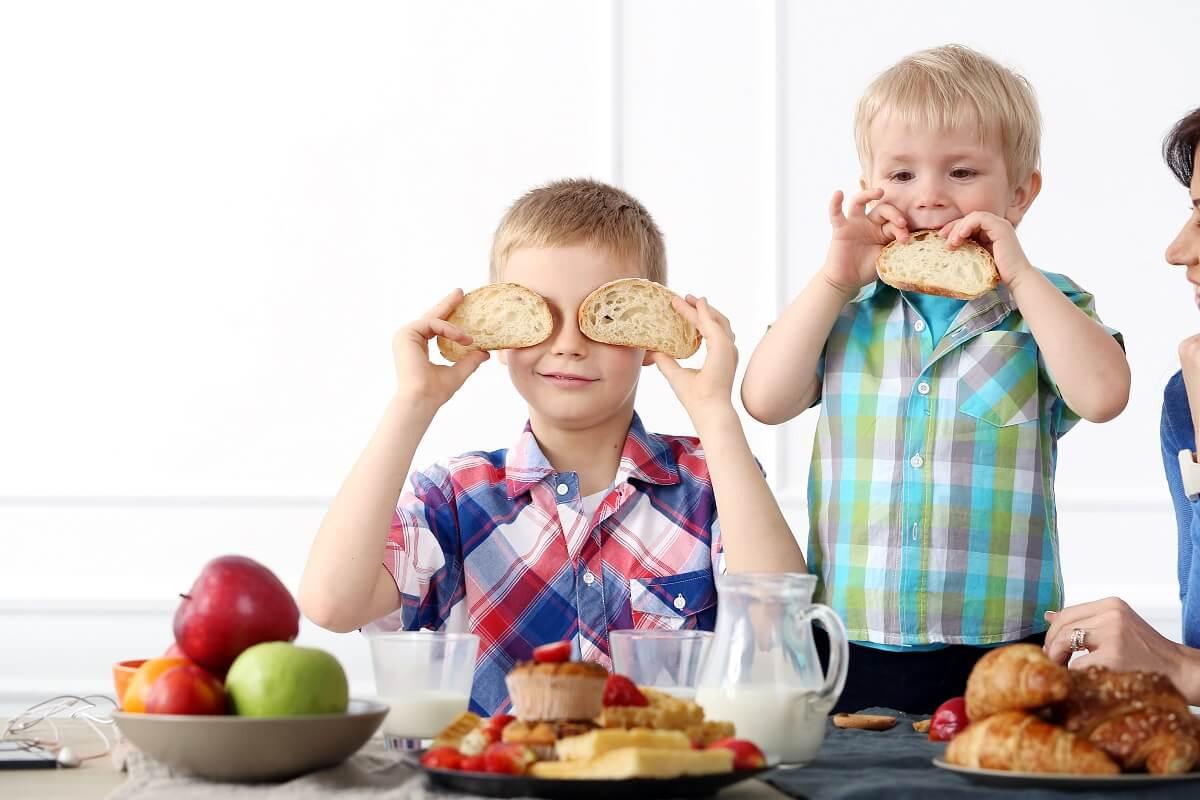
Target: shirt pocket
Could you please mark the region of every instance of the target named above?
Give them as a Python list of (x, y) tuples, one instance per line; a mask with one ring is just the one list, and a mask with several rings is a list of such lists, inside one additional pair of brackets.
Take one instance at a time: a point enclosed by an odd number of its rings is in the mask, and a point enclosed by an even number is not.
[(1039, 414), (1039, 380), (1037, 347), (1032, 335), (1027, 333), (1003, 331), (981, 333), (963, 346), (959, 359), (957, 398), (960, 412), (1000, 428), (1037, 420)]
[(713, 573), (709, 570), (700, 570), (676, 575), (647, 578), (635, 578), (630, 580), (630, 598), (634, 629), (664, 629), (669, 630), (689, 628), (711, 629), (715, 620), (715, 611), (717, 598)]

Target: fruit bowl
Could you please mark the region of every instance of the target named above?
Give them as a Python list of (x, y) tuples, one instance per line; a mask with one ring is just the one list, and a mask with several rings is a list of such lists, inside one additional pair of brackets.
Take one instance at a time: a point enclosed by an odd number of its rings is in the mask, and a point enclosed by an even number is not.
[(388, 712), (388, 706), (374, 701), (351, 700), (346, 713), (281, 717), (257, 717), (145, 714), (116, 711), (112, 715), (124, 737), (146, 755), (172, 768), (188, 771), (204, 778), (221, 781), (259, 781), (284, 779), (338, 764), (353, 754), (372, 737)]

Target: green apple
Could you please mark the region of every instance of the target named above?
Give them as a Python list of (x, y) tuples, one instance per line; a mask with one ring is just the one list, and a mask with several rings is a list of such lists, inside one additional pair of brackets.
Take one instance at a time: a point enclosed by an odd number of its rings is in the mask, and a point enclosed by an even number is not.
[(226, 676), (225, 687), (231, 712), (240, 716), (265, 717), (341, 713), (346, 711), (348, 703), (348, 682), (343, 668), (334, 656), (323, 650), (298, 646), (288, 642), (276, 641), (257, 644), (246, 649), (235, 659)]

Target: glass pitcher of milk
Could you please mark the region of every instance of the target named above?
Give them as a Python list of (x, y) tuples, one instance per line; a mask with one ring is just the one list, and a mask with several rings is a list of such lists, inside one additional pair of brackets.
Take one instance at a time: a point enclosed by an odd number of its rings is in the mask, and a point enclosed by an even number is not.
[[(842, 621), (829, 606), (811, 603), (817, 577), (798, 573), (746, 573), (722, 575), (718, 584), (719, 599), (715, 635), (698, 682), (696, 700), (709, 719), (733, 721), (737, 737), (752, 740), (764, 751), (769, 762), (794, 767), (813, 760), (823, 741), (827, 717), (844, 687), (848, 658), (847, 635)], [(829, 633), (830, 645), (828, 672), (822, 676), (810, 626), (815, 620)]]

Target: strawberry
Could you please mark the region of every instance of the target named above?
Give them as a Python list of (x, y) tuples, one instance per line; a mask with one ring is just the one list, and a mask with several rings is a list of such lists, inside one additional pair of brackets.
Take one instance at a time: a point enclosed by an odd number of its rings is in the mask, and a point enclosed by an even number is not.
[(495, 732), (498, 737), (505, 727), (516, 719), (514, 715), (498, 714), (488, 719), (484, 725), (487, 730)]
[(648, 706), (649, 702), (632, 681), (628, 677), (612, 673), (608, 678), (604, 689), (602, 702), (604, 706)]
[(427, 751), (420, 757), (420, 763), (424, 766), (432, 769), (459, 770), (462, 766), (462, 756), (457, 749), (450, 747), (437, 747)]
[(534, 661), (540, 663), (560, 663), (569, 661), (571, 654), (571, 643), (568, 641), (561, 641), (539, 646), (533, 649), (532, 656)]
[(947, 700), (934, 711), (928, 736), (930, 741), (949, 741), (966, 727), (968, 723), (964, 698), (960, 696)]
[(490, 773), (520, 775), (525, 774), (529, 765), (536, 761), (536, 757), (530, 748), (522, 744), (508, 743), (496, 743), (489, 746), (483, 753), (484, 767), (485, 771)]
[(710, 744), (708, 749), (716, 749), (721, 748), (731, 750), (734, 755), (733, 767), (736, 771), (760, 768), (766, 766), (766, 760), (761, 750), (750, 741), (729, 737), (717, 741)]
[(486, 769), (484, 756), (482, 754), (465, 757), (462, 760), (460, 770), (467, 772), (485, 772)]

